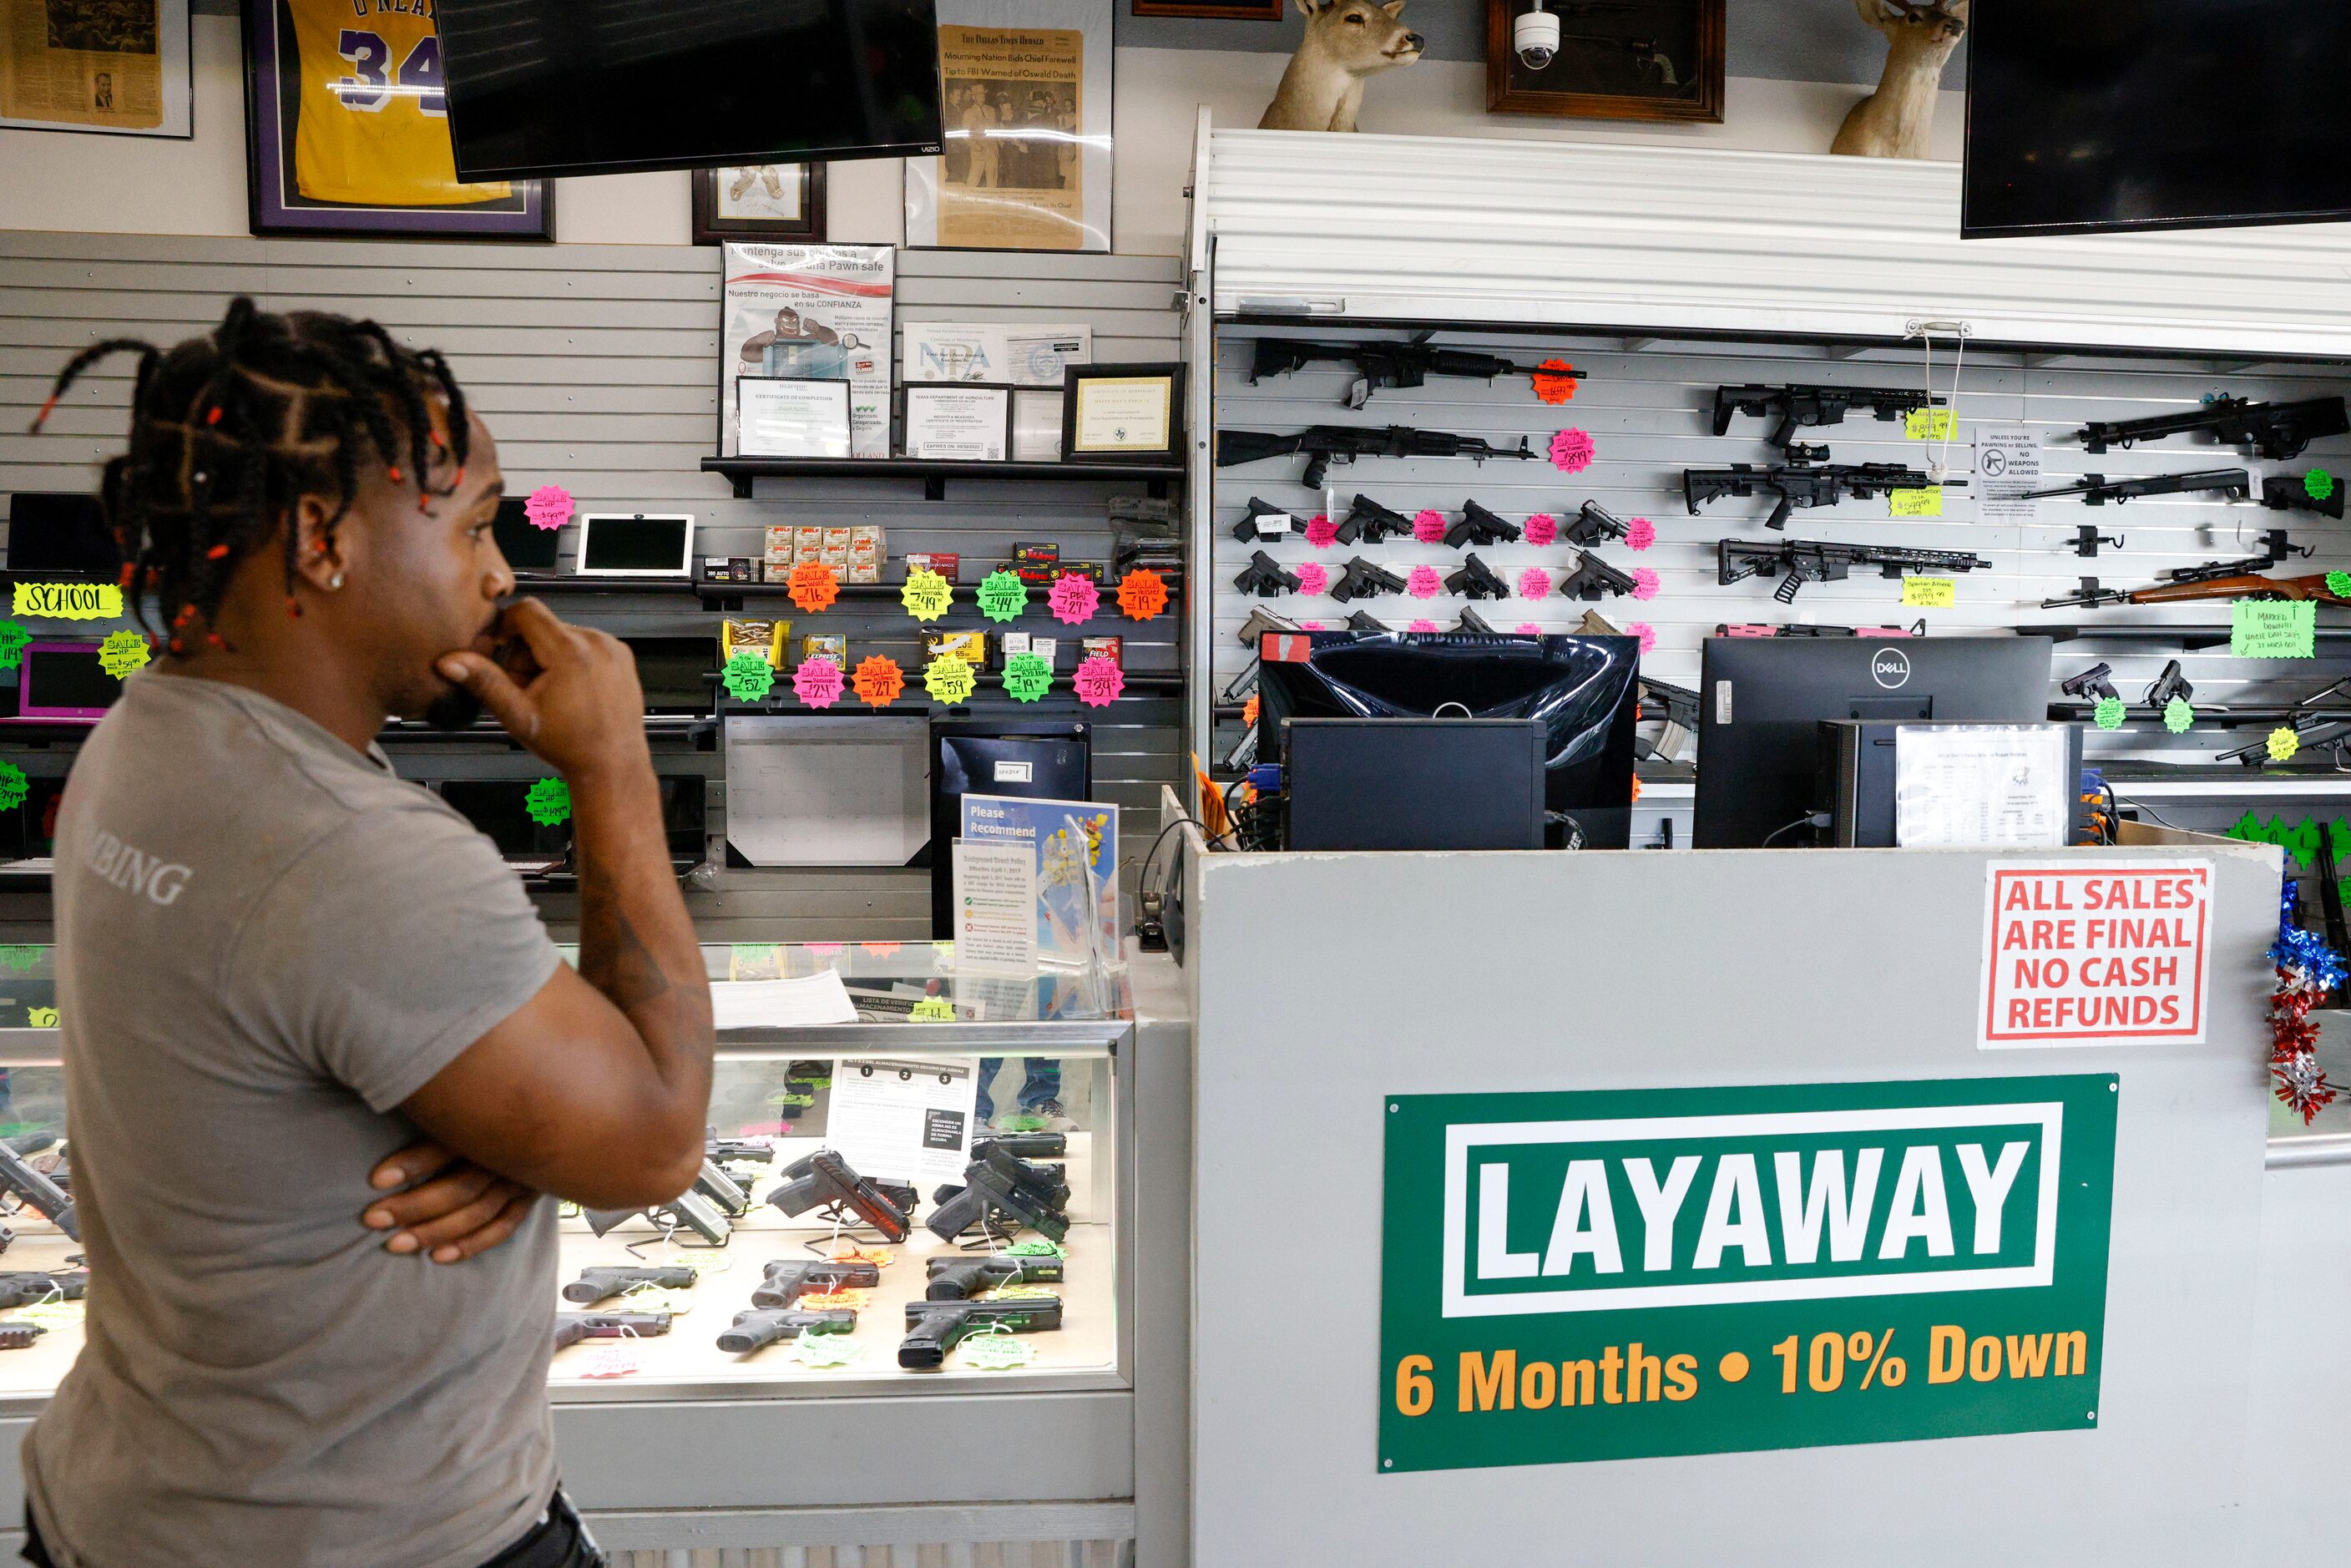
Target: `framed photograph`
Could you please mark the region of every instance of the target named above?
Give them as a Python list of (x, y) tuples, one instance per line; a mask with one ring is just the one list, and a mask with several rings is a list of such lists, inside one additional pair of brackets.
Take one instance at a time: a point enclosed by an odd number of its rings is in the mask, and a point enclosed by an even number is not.
[(189, 0), (0, 0), (0, 128), (188, 139), (193, 135)]
[(1227, 3), (1198, 3), (1195, 0), (1132, 0), (1132, 14), (1138, 16), (1278, 21), (1282, 20), (1290, 0), (1230, 0)]
[(246, 0), (245, 30), (250, 221), (256, 235), (325, 235), (550, 240), (552, 236), (552, 185), (543, 181), (463, 183), (456, 176), (448, 127), (438, 35), (430, 6), (373, 7), (355, 16), (352, 0)]
[(1061, 460), (1064, 390), (1058, 386), (1050, 388), (1016, 387), (1012, 400), (1011, 457), (1025, 462), (1056, 462)]
[(736, 381), (739, 456), (847, 458), (852, 455), (851, 434), (851, 382), (848, 378), (830, 379), (745, 375)]
[(1541, 69), (1530, 69), (1512, 49), (1513, 20), (1529, 7), (1527, 0), (1488, 0), (1488, 111), (1584, 118), (1721, 123), (1724, 115), (1727, 0), (1613, 0), (1605, 5), (1552, 7), (1562, 28), (1558, 54)]
[(1065, 372), (1061, 446), (1063, 462), (1141, 462), (1178, 460), (1183, 411), (1184, 367), (1180, 362), (1070, 366)]
[(905, 162), (905, 243), (915, 246), (1105, 252), (1111, 248), (1113, 0), (937, 0), (944, 154)]
[(819, 240), (825, 238), (825, 163), (820, 162), (726, 167), (692, 171), (693, 244), (718, 245), (727, 240), (766, 238)]
[(1005, 461), (1009, 454), (1013, 388), (1006, 384), (943, 383), (912, 383), (904, 388), (904, 455), (914, 458), (984, 461)]

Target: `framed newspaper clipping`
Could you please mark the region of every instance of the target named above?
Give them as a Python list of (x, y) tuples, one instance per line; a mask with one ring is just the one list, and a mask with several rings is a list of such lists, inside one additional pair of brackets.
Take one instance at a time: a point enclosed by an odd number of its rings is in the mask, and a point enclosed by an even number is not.
[(0, 0), (0, 127), (186, 139), (193, 135), (189, 0)]
[(986, 249), (1108, 251), (1111, 247), (1113, 0), (938, 0), (944, 155), (906, 161), (906, 236), (909, 246)]

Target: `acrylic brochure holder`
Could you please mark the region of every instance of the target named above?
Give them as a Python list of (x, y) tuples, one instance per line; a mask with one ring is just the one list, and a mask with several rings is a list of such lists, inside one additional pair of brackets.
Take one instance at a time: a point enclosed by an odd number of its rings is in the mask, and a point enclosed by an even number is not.
[(1123, 988), (1117, 808), (1097, 803), (967, 794), (962, 800), (961, 832), (953, 848), (954, 925), (958, 975), (1037, 984), (1040, 1005), (1048, 989), (1067, 994), (1088, 1010), (1099, 1010)]

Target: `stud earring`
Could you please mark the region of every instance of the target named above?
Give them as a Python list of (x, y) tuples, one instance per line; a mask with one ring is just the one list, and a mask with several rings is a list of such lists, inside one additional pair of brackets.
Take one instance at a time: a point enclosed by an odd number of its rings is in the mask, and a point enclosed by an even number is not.
[(327, 586), (330, 591), (339, 590), (344, 583), (344, 575), (339, 570), (329, 579)]

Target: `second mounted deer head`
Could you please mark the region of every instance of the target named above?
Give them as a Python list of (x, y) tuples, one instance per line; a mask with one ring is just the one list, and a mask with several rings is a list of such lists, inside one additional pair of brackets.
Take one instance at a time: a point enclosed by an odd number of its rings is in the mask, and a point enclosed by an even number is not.
[(1406, 0), (1295, 0), (1307, 20), (1305, 33), (1259, 129), (1354, 131), (1365, 78), (1419, 60), (1425, 41), (1397, 20)]
[(1855, 0), (1862, 19), (1888, 38), (1888, 56), (1878, 89), (1849, 111), (1831, 146), (1834, 154), (1921, 159), (1928, 156), (1932, 122), (1943, 68), (1967, 29), (1969, 0)]

